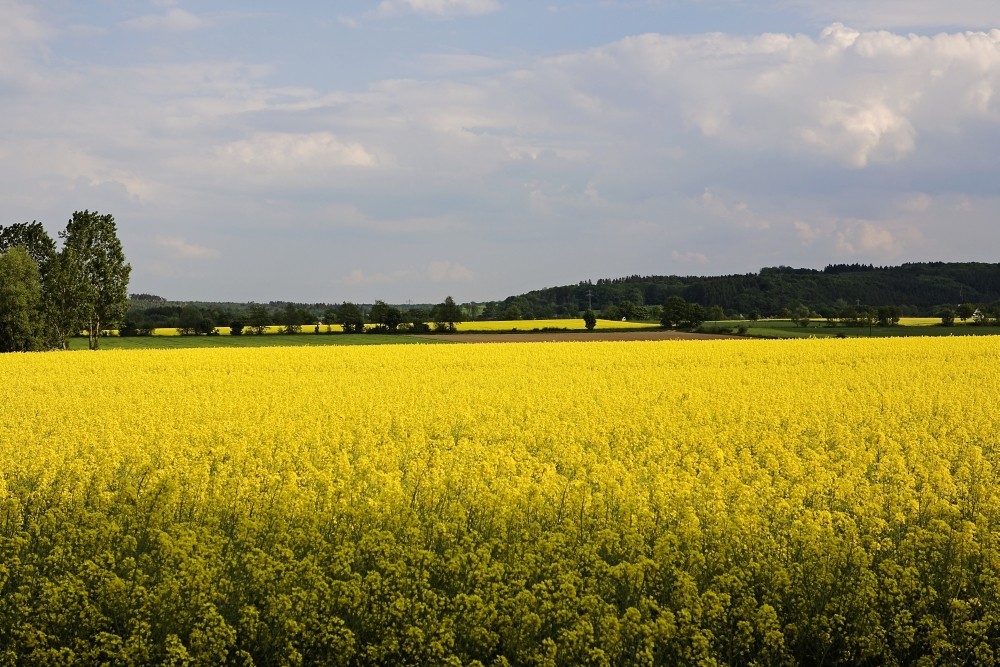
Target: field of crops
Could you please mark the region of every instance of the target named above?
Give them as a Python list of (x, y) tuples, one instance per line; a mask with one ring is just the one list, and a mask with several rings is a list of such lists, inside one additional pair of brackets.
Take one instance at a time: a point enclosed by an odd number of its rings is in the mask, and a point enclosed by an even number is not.
[(996, 664), (1000, 643), (1000, 338), (515, 344), (122, 351), (3, 355), (0, 369), (0, 664), (321, 664), (645, 665), (660, 664)]
[[(582, 318), (569, 319), (519, 320), (477, 321), (460, 322), (456, 324), (456, 331), (530, 331), (538, 329), (559, 329), (582, 330), (586, 328)], [(594, 329), (603, 330), (617, 330), (656, 327), (655, 323), (603, 320), (598, 319)], [(322, 324), (319, 328), (321, 333), (343, 333), (343, 327), (338, 324)], [(152, 331), (155, 336), (180, 336), (177, 328), (159, 328)], [(284, 331), (284, 327), (276, 325), (265, 327), (264, 334), (279, 334)], [(315, 333), (316, 323), (307, 323), (302, 325), (302, 333)], [(230, 327), (217, 327), (219, 335), (230, 335)]]

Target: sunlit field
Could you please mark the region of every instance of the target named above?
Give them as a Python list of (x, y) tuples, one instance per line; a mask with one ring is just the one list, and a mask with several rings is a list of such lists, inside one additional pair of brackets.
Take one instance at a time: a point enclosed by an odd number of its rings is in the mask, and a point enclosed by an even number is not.
[[(508, 331), (515, 330), (530, 331), (538, 329), (559, 329), (582, 330), (586, 328), (582, 317), (572, 319), (513, 320), (491, 321), (469, 321), (456, 324), (456, 331)], [(598, 319), (595, 328), (603, 330), (646, 328), (658, 326), (654, 323), (607, 320)], [(343, 327), (338, 324), (320, 324), (318, 333), (343, 333)], [(154, 336), (175, 336), (180, 334), (176, 328), (158, 328), (153, 331)], [(277, 325), (265, 327), (264, 334), (281, 334), (285, 329)], [(316, 333), (316, 323), (301, 325), (301, 333)], [(219, 335), (230, 335), (230, 327), (216, 327)], [(368, 324), (368, 328), (375, 326)]]
[(1000, 337), (830, 340), (510, 344), (121, 351), (0, 356), (0, 658), (8, 664), (481, 664), (485, 665), (878, 664), (995, 664), (1000, 645)]
[[(573, 319), (516, 320), (490, 321), (471, 321), (459, 323), (455, 326), (458, 331), (528, 331), (550, 329), (586, 330), (583, 318)], [(602, 331), (636, 329), (656, 327), (657, 323), (597, 319), (595, 330)]]

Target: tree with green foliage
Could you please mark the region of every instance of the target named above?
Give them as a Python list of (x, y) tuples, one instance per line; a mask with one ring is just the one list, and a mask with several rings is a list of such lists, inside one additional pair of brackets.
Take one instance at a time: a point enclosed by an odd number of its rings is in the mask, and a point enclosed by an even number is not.
[(683, 297), (677, 296), (670, 296), (663, 305), (663, 311), (660, 322), (664, 328), (674, 328), (679, 326), (684, 322), (687, 317), (688, 311), (688, 304)]
[(515, 303), (512, 303), (507, 306), (503, 312), (501, 319), (507, 321), (513, 321), (522, 319), (522, 312), (519, 306)]
[(895, 306), (883, 306), (878, 308), (877, 313), (877, 322), (879, 327), (885, 327), (894, 326), (898, 324), (901, 317), (901, 310)]
[(371, 323), (375, 325), (374, 331), (383, 332), (387, 330), (386, 321), (388, 317), (389, 306), (383, 300), (376, 300), (369, 312), (368, 318)]
[(77, 260), (75, 251), (71, 248), (63, 248), (53, 259), (43, 280), (47, 342), (50, 347), (67, 349), (69, 339), (84, 328), (83, 306), (87, 293), (83, 264)]
[(303, 313), (293, 303), (286, 303), (279, 315), (279, 323), (282, 327), (282, 334), (291, 335), (301, 333), (303, 322), (311, 320), (312, 318), (311, 314)]
[(811, 320), (811, 312), (810, 308), (800, 303), (791, 310), (791, 320), (800, 327), (808, 327)]
[(249, 306), (247, 317), (247, 323), (256, 335), (262, 335), (266, 332), (267, 328), (271, 323), (271, 315), (269, 310), (265, 305), (254, 303)]
[(955, 311), (950, 308), (946, 307), (939, 310), (938, 316), (941, 320), (942, 326), (954, 326), (955, 318)]
[(618, 306), (619, 310), (619, 316), (630, 321), (640, 321), (646, 319), (647, 313), (645, 307), (637, 304), (630, 300), (625, 300)]
[(205, 310), (192, 304), (189, 304), (183, 307), (178, 317), (178, 332), (182, 335), (193, 335), (210, 334), (216, 332), (212, 319)]
[(400, 327), (405, 321), (404, 315), (400, 309), (395, 307), (389, 307), (385, 314), (385, 326), (388, 333), (397, 333)]
[(0, 226), (0, 252), (19, 246), (23, 248), (36, 263), (43, 281), (50, 265), (56, 255), (56, 244), (39, 222), (16, 223), (8, 226)]
[(701, 304), (696, 303), (692, 303), (687, 305), (686, 311), (684, 315), (684, 319), (683, 324), (689, 328), (693, 329), (698, 327), (706, 320), (707, 312)]
[(457, 328), (456, 324), (464, 321), (463, 313), (452, 297), (448, 296), (445, 301), (437, 305), (432, 313), (434, 321), (438, 330), (455, 332)]
[(342, 325), (344, 333), (365, 333), (365, 322), (363, 314), (360, 308), (355, 304), (351, 302), (344, 302), (337, 310), (337, 322)]
[(243, 335), (246, 324), (246, 318), (242, 315), (233, 315), (229, 320), (228, 326), (230, 331), (230, 335), (235, 336), (239, 336)]
[(0, 351), (4, 352), (37, 350), (42, 348), (44, 340), (43, 329), (43, 308), (41, 276), (37, 264), (24, 247), (18, 245), (0, 253)]
[(427, 323), (429, 319), (429, 314), (425, 309), (417, 307), (408, 309), (404, 315), (408, 328), (411, 333), (426, 333), (431, 330)]
[(81, 278), (79, 312), (89, 336), (89, 348), (97, 350), (102, 329), (117, 327), (123, 319), (128, 306), (128, 283), (131, 267), (126, 261), (113, 216), (84, 210), (75, 212), (60, 236), (64, 241), (63, 252), (68, 252), (69, 261), (75, 264), (74, 271)]
[(596, 315), (593, 310), (588, 310), (583, 313), (583, 318), (585, 326), (588, 331), (592, 331), (596, 326), (597, 320)]
[(972, 317), (976, 309), (975, 305), (968, 303), (961, 303), (955, 310), (955, 316), (959, 318), (963, 322), (965, 322)]

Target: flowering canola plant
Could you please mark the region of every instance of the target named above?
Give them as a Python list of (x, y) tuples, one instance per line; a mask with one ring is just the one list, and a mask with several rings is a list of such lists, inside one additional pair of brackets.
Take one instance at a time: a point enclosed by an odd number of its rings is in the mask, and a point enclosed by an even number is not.
[(193, 661), (203, 664), (596, 664), (995, 663), (1000, 649), (1000, 378), (997, 337), (768, 341), (720, 341), (163, 350), (4, 355), (0, 365), (0, 662), (144, 664)]

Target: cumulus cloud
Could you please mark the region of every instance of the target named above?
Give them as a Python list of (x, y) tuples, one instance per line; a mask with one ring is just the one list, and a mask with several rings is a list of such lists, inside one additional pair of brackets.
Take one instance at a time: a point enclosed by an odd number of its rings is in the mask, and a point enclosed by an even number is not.
[(901, 245), (894, 235), (886, 228), (873, 222), (865, 220), (851, 220), (844, 223), (841, 230), (837, 234), (837, 248), (850, 255), (863, 254), (867, 256), (874, 254), (892, 259), (900, 253)]
[(156, 245), (169, 251), (173, 257), (188, 259), (212, 259), (218, 257), (219, 253), (214, 249), (201, 245), (189, 243), (182, 238), (174, 236), (165, 236), (157, 235), (154, 240)]
[(308, 134), (280, 133), (259, 133), (250, 138), (226, 144), (219, 151), (221, 156), (243, 164), (259, 168), (279, 170), (310, 168), (355, 167), (371, 167), (376, 165), (376, 158), (359, 143), (341, 141), (328, 131)]
[[(155, 250), (159, 255), (207, 257), (178, 220), (206, 220), (228, 258), (263, 251), (311, 256), (311, 266), (362, 266), (337, 285), (396, 285), (395, 295), (423, 284), (433, 299), (445, 282), (505, 291), (507, 287), (484, 285), (522, 257), (527, 238), (552, 265), (522, 272), (527, 289), (594, 271), (659, 272), (671, 260), (723, 271), (755, 269), (768, 264), (910, 257), (919, 240), (905, 231), (918, 225), (933, 246), (936, 219), (951, 214), (949, 225), (964, 225), (963, 248), (989, 249), (1000, 203), (991, 199), (1000, 124), (1000, 31), (901, 34), (834, 24), (814, 33), (636, 35), (591, 48), (505, 61), (472, 55), (412, 57), (404, 77), (342, 87), (321, 76), (292, 89), (270, 65), (229, 59), (166, 62), (40, 57), (52, 32), (26, 4), (0, 1), (0, 17), (22, 22), (36, 37), (25, 40), (0, 19), (0, 76), (32, 77), (31, 84), (4, 88), (5, 139), (0, 146), (0, 177), (16, 218), (38, 218), (29, 200), (51, 202), (61, 215), (80, 203), (102, 209), (125, 201), (134, 217), (114, 211), (130, 233), (169, 229)], [(387, 10), (438, 16), (469, 14), (476, 3), (414, 3), (386, 3)], [(129, 196), (99, 200), (115, 184), (122, 184)], [(416, 266), (413, 256), (463, 258)], [(235, 265), (217, 277), (240, 275)]]
[(438, 17), (473, 16), (495, 12), (501, 8), (499, 0), (382, 0), (374, 11), (375, 17), (394, 17), (409, 14), (420, 14)]

